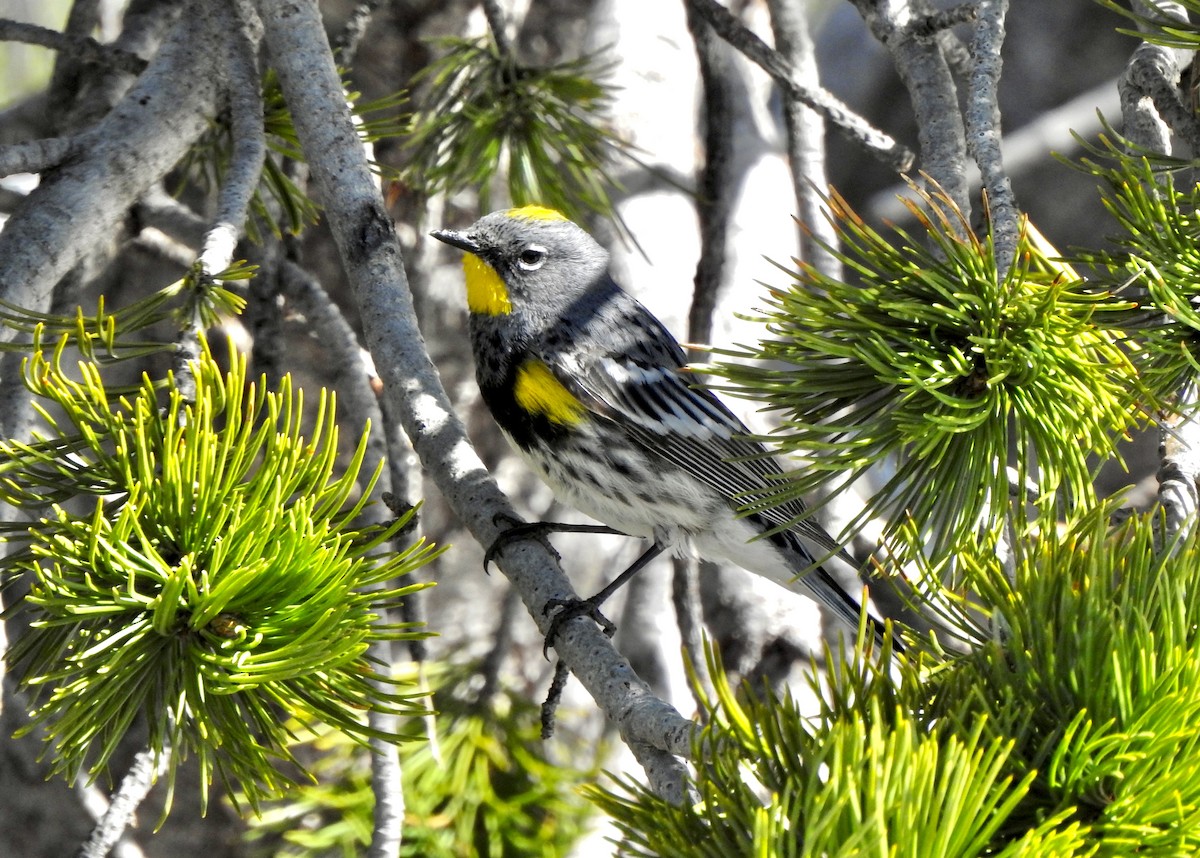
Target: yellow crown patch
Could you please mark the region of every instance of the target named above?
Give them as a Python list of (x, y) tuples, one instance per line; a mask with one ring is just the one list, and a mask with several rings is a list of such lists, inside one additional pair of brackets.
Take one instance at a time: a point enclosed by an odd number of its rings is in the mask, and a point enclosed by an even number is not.
[(530, 220), (549, 221), (565, 221), (569, 220), (559, 211), (539, 205), (526, 205), (526, 206), (508, 209), (506, 213), (508, 217)]

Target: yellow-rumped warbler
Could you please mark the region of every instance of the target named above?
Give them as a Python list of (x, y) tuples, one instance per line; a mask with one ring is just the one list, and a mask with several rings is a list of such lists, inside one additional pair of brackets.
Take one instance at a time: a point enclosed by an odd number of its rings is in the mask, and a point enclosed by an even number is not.
[[(614, 282), (608, 270), (609, 254), (589, 234), (558, 212), (535, 205), (487, 214), (465, 231), (437, 230), (431, 235), (467, 253), (464, 264), (470, 330), (478, 384), (487, 406), (512, 445), (562, 501), (622, 533), (651, 539), (654, 545), (618, 580), (622, 581), (666, 548), (679, 552), (690, 545), (702, 558), (728, 561), (812, 597), (857, 629), (860, 606), (816, 560), (836, 555), (854, 564), (825, 530), (809, 518), (780, 530), (805, 511), (799, 500), (747, 516), (738, 510), (777, 483), (781, 470), (740, 421), (708, 390), (695, 386), (686, 376), (684, 350), (658, 319)], [(611, 585), (595, 598), (597, 604), (615, 588)]]

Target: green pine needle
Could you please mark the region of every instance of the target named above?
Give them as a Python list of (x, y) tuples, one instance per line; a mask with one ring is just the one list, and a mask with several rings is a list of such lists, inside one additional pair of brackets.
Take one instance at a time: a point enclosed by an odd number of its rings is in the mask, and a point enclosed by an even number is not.
[[(480, 858), (553, 858), (568, 854), (582, 833), (593, 808), (574, 793), (577, 786), (596, 777), (596, 769), (581, 770), (552, 758), (540, 736), (540, 714), (524, 693), (502, 691), (485, 701), (468, 700), (463, 690), (479, 688), (478, 664), (433, 667), (432, 677), (440, 690), (435, 695), (439, 755), (431, 743), (408, 743), (399, 749), (404, 778), (405, 818), (400, 856), (404, 858), (457, 858), (468, 855)], [(367, 751), (335, 734), (323, 734), (307, 742), (320, 753), (313, 767), (319, 783), (303, 785), (282, 800), (265, 805), (261, 818), (248, 817), (247, 839), (260, 847), (253, 854), (268, 854), (277, 858), (317, 858), (321, 856), (364, 854), (370, 843), (374, 802)], [(596, 754), (595, 745), (580, 751)]]
[[(196, 400), (188, 405), (171, 385), (165, 399), (148, 377), (134, 395), (113, 399), (94, 364), (80, 362), (76, 382), (61, 369), (65, 337), (51, 357), (38, 350), (26, 365), (27, 383), (39, 400), (57, 405), (64, 416), (50, 420), (50, 437), (28, 444), (0, 443), (0, 496), (12, 504), (50, 503), (49, 512), (22, 536), (26, 545), (4, 573), (32, 575), (32, 588), (23, 605), (32, 623), (9, 656), (36, 702), (34, 723), (45, 729), (55, 769), (68, 777), (99, 774), (130, 727), (142, 721), (155, 754), (166, 754), (172, 781), (179, 760), (195, 755), (206, 788), (217, 775), (227, 789), (240, 788), (252, 804), (305, 776), (288, 749), (284, 715), (326, 723), (362, 740), (373, 734), (363, 718), (368, 709), (407, 715), (424, 708), (415, 694), (394, 682), (365, 655), (371, 642), (420, 636), (415, 627), (382, 622), (383, 612), (422, 585), (392, 583), (439, 553), (419, 542), (393, 555), (384, 546), (407, 522), (359, 530), (353, 523), (371, 487), (352, 503), (367, 441), (365, 433), (350, 464), (336, 476), (337, 436), (332, 398), (322, 395), (311, 435), (302, 434), (303, 399), (285, 376), (276, 392), (246, 382), (246, 360), (238, 356), (225, 374), (206, 347), (194, 366)], [(69, 495), (86, 503), (82, 515), (65, 503)]]
[(1131, 355), (1155, 404), (1175, 398), (1200, 369), (1200, 246), (1196, 243), (1200, 232), (1200, 191), (1189, 177), (1182, 189), (1177, 184), (1177, 176), (1191, 177), (1193, 162), (1125, 153), (1126, 144), (1118, 138), (1104, 137), (1100, 146), (1088, 146), (1093, 158), (1084, 159), (1080, 165), (1107, 185), (1103, 203), (1116, 220), (1121, 232), (1112, 238), (1116, 251), (1082, 254), (1080, 260), (1099, 269), (1101, 282), (1133, 302), (1133, 311), (1118, 316), (1113, 323), (1139, 348)]
[(416, 115), (406, 179), (429, 193), (478, 190), (485, 211), (496, 174), (505, 174), (511, 204), (539, 203), (559, 210), (575, 221), (594, 213), (613, 218), (611, 192), (616, 186), (608, 170), (615, 156), (630, 147), (608, 128), (607, 114), (612, 98), (603, 78), (609, 68), (590, 56), (544, 68), (525, 67), (500, 52), (490, 39), (469, 40), (451, 39), (441, 41), (447, 53), (422, 72), (419, 79), (428, 81), (427, 105)]
[(1115, 456), (1115, 440), (1130, 428), (1135, 411), (1134, 371), (1114, 336), (1098, 324), (1098, 316), (1126, 307), (1044, 256), (1023, 225), (1017, 265), (1003, 275), (997, 271), (990, 236), (976, 239), (945, 196), (923, 192), (921, 204), (908, 204), (924, 231), (916, 237), (897, 229), (885, 236), (865, 223), (836, 195), (829, 200), (841, 248), (834, 251), (856, 279), (842, 283), (801, 262), (792, 288), (770, 290), (767, 309), (759, 318), (770, 338), (717, 353), (738, 359), (708, 369), (728, 382), (723, 388), (780, 413), (780, 427), (768, 440), (785, 451), (809, 458), (760, 505), (776, 505), (819, 489), (836, 492), (879, 464), (890, 462), (887, 479), (843, 536), (874, 516), (890, 524), (884, 538), (896, 537), (907, 519), (918, 523), (935, 558), (947, 558), (960, 542), (1001, 526), (1009, 509), (1010, 481), (1005, 468), (1012, 462), (1021, 485), (1032, 479), (1040, 502), (1067, 506), (1093, 498), (1090, 455)]
[(804, 714), (789, 697), (750, 687), (732, 691), (716, 658), (708, 666), (718, 691), (694, 750), (694, 801), (675, 806), (632, 780), (589, 792), (624, 834), (623, 854), (680, 858), (811, 856), (1074, 858), (1139, 855), (1175, 856), (1200, 854), (1200, 527), (1164, 546), (1159, 544), (1159, 517), (1139, 515), (1116, 527), (1109, 524), (1115, 503), (1082, 511), (1071, 523), (1014, 539), (1010, 566), (1001, 562), (991, 541), (963, 547), (958, 557), (966, 586), (977, 592), (989, 616), (990, 640), (965, 655), (939, 652), (914, 642), (903, 657), (872, 662), (861, 654), (825, 658), (828, 669), (814, 685), (817, 709)]

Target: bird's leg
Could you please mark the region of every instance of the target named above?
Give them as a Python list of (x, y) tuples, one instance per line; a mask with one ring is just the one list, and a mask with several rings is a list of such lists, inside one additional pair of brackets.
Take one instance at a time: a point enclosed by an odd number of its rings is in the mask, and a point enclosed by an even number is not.
[(609, 597), (628, 582), (631, 578), (665, 550), (665, 545), (656, 542), (651, 546), (615, 579), (595, 595), (587, 599), (549, 599), (543, 608), (543, 613), (547, 614), (555, 608), (559, 609), (552, 619), (544, 641), (543, 651), (545, 656), (565, 622), (580, 616), (587, 616), (594, 620), (610, 638), (615, 632), (615, 625), (600, 612), (599, 608)]
[(497, 555), (510, 543), (527, 539), (544, 540), (549, 534), (562, 532), (607, 534), (628, 536), (622, 532), (608, 526), (557, 522), (520, 522), (505, 514), (501, 514), (496, 517), (497, 522), (502, 519), (507, 521), (510, 525), (506, 530), (502, 531), (486, 550), (484, 557), (484, 566), (485, 572), (495, 560)]

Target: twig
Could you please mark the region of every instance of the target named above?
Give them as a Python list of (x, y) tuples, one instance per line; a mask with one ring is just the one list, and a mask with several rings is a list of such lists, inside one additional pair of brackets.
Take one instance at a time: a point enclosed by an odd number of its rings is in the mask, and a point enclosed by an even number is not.
[[(111, 804), (108, 797), (93, 783), (88, 782), (86, 774), (81, 772), (75, 777), (75, 793), (85, 811), (91, 818), (94, 823), (100, 821), (108, 811)], [(123, 832), (111, 850), (111, 858), (145, 858), (144, 853), (136, 843)]]
[(507, 20), (499, 0), (482, 0), (482, 5), (488, 24), (489, 30), (501, 56), (509, 56), (512, 51), (512, 44), (507, 31)]
[[(1143, 41), (1135, 50), (1118, 84), (1123, 122), (1122, 132), (1125, 138), (1141, 148), (1162, 154), (1171, 154), (1171, 135), (1173, 130), (1189, 141), (1196, 153), (1195, 117), (1185, 110), (1178, 92), (1181, 64), (1178, 52), (1166, 47)], [(1155, 0), (1148, 2), (1132, 1), (1131, 8), (1145, 17), (1153, 15), (1166, 20), (1188, 21), (1187, 11), (1181, 4), (1172, 0)], [(1139, 20), (1139, 29), (1145, 29), (1147, 25)]]
[(930, 38), (954, 26), (975, 21), (978, 13), (978, 3), (963, 3), (957, 6), (946, 9), (939, 9), (929, 14), (914, 20), (910, 27), (911, 32), (919, 38)]
[[(481, 544), (491, 544), (499, 534), (498, 514), (512, 515), (511, 507), (474, 452), (434, 370), (420, 334), (394, 229), (385, 211), (355, 131), (314, 0), (257, 0), (270, 53), (352, 288), (387, 396), (402, 419), (427, 473), (432, 476), (450, 506)], [(555, 647), (628, 741), (642, 741), (673, 753), (688, 754), (693, 724), (652, 694), (596, 626), (582, 620), (566, 624)], [(541, 610), (551, 598), (578, 598), (551, 553), (534, 540), (506, 549), (501, 567), (544, 632), (550, 623)]]
[[(831, 279), (841, 279), (843, 266), (831, 249), (837, 246), (837, 233), (827, 216), (822, 191), (828, 184), (825, 166), (825, 126), (822, 116), (784, 91), (783, 108), (787, 136), (788, 160), (797, 206), (800, 258)], [(814, 47), (809, 34), (804, 8), (788, 0), (768, 0), (767, 4), (776, 48), (803, 79), (817, 81), (817, 72)]]
[[(1165, 513), (1165, 532), (1168, 537), (1175, 535), (1190, 521), (1194, 521), (1200, 505), (1198, 482), (1200, 478), (1200, 422), (1194, 410), (1186, 414), (1175, 413), (1162, 416), (1159, 447), (1160, 465), (1157, 476), (1159, 482), (1158, 501)], [(1193, 381), (1181, 393), (1181, 401), (1193, 401), (1197, 387)]]
[(368, 0), (357, 4), (347, 19), (345, 25), (333, 44), (334, 51), (340, 65), (345, 66), (352, 65), (360, 44), (375, 12), (382, 4), (383, 0)]
[[(402, 839), (405, 808), (402, 765), (395, 742), (375, 735), (370, 741), (371, 753), (371, 782), (374, 801), (372, 838), (367, 858), (390, 858), (399, 854)], [(368, 712), (368, 723), (373, 730), (393, 734), (400, 728), (398, 716), (373, 709)], [(374, 641), (369, 649), (370, 656), (388, 665), (394, 664), (391, 641)], [(381, 678), (374, 681), (383, 693), (390, 690)], [(385, 615), (380, 621), (389, 621)]]
[(126, 109), (109, 112), (100, 122), (77, 135), (78, 150), (86, 155), (69, 161), (38, 186), (0, 234), (0, 269), (4, 270), (2, 298), (32, 311), (44, 311), (54, 284), (98, 244), (109, 241), (126, 216), (130, 206), (176, 164), (215, 114), (218, 86), (212, 71), (211, 46), (217, 37), (212, 30), (205, 0), (194, 0), (191, 11), (182, 21), (126, 98)]
[(706, 700), (715, 699), (715, 691), (704, 654), (702, 634), (702, 616), (699, 592), (701, 585), (702, 568), (711, 575), (716, 570), (711, 564), (703, 563), (695, 558), (675, 557), (672, 561), (673, 570), (672, 581), (672, 600), (680, 632), (682, 649), (691, 666), (700, 687), (700, 697), (692, 688), (698, 711), (703, 711)]
[(513, 588), (509, 587), (504, 594), (492, 639), (492, 645), (480, 665), (479, 671), (483, 682), (478, 698), (479, 702), (486, 706), (499, 688), (499, 677), (504, 657), (509, 653), (513, 640), (513, 626), (517, 608), (520, 603), (519, 596)]
[(15, 42), (41, 46), (72, 55), (73, 60), (99, 63), (130, 74), (139, 74), (146, 68), (147, 62), (137, 55), (113, 46), (101, 44), (93, 38), (65, 33), (33, 24), (0, 18), (0, 41)]
[(1009, 0), (979, 0), (972, 49), (974, 64), (969, 84), (965, 114), (968, 146), (979, 168), (984, 188), (993, 238), (997, 275), (1001, 279), (1006, 277), (1016, 257), (1019, 237), (1019, 213), (1009, 178), (1004, 169), (1000, 143), (1000, 120), (997, 93), (1002, 64), (1001, 53), (1005, 30), (1004, 22)]
[[(1002, 140), (1005, 168), (1011, 178), (1044, 164), (1046, 153), (1051, 150), (1067, 156), (1079, 147), (1079, 141), (1071, 132), (1084, 139), (1091, 137), (1102, 130), (1101, 116), (1115, 114), (1121, 107), (1117, 92), (1117, 82), (1114, 78), (1075, 96), (1068, 101), (1044, 113), (1025, 125), (1005, 135)], [(863, 212), (870, 220), (900, 223), (912, 216), (901, 200), (918, 198), (910, 186), (899, 183), (872, 194)], [(978, 176), (972, 175), (970, 188), (973, 195), (979, 188)]]
[(727, 44), (718, 39), (710, 24), (699, 15), (693, 2), (686, 2), (687, 24), (692, 36), (698, 58), (704, 103), (703, 118), (703, 162), (697, 182), (696, 206), (700, 229), (700, 253), (694, 277), (694, 292), (689, 314), (688, 337), (691, 343), (708, 343), (711, 339), (712, 319), (719, 292), (724, 282), (727, 254), (727, 243), (733, 203), (738, 190), (733, 161), (733, 137), (734, 131), (732, 71)]
[[(73, 51), (60, 51), (54, 55), (54, 65), (49, 84), (46, 89), (48, 105), (54, 105), (52, 120), (60, 121), (66, 117), (67, 107), (82, 95), (81, 86), (85, 72), (85, 61)], [(100, 0), (77, 0), (71, 3), (64, 29), (64, 35), (69, 38), (86, 39), (99, 28), (101, 15)], [(94, 66), (90, 71), (95, 72)]]
[(112, 798), (107, 810), (77, 853), (77, 858), (105, 858), (130, 824), (133, 814), (149, 792), (158, 777), (165, 769), (170, 749), (164, 748), (160, 756), (149, 749), (139, 751)]
[[(113, 108), (128, 94), (135, 81), (135, 74), (108, 66), (85, 67), (68, 54), (59, 53), (49, 97), (60, 129), (78, 130), (90, 127), (112, 112)], [(152, 58), (145, 69), (161, 59), (161, 51), (178, 23), (199, 36), (200, 31), (194, 27), (196, 14), (207, 16), (206, 10), (191, 11), (189, 2), (170, 3), (159, 0), (131, 0), (122, 15), (122, 31), (111, 47), (139, 56)], [(68, 23), (69, 32), (82, 36), (89, 32), (93, 22), (89, 14), (81, 15), (78, 21), (73, 13)], [(216, 34), (209, 34), (209, 44), (216, 44)], [(135, 82), (139, 91), (144, 93), (145, 87), (139, 82)], [(204, 72), (210, 76), (213, 69), (211, 65)], [(95, 5), (89, 2), (83, 6)]]
[(38, 173), (59, 165), (77, 151), (76, 139), (69, 137), (54, 137), (0, 146), (0, 176), (6, 176), (18, 173)]
[(759, 66), (793, 97), (819, 112), (846, 136), (877, 158), (898, 172), (908, 171), (913, 165), (916, 156), (907, 148), (882, 131), (874, 128), (846, 105), (824, 90), (811, 88), (803, 84), (790, 64), (768, 46), (756, 35), (745, 27), (724, 7), (714, 0), (687, 0), (688, 7), (707, 22), (717, 34)]
[(258, 187), (266, 154), (266, 149), (260, 76), (255, 48), (262, 35), (252, 10), (243, 7), (244, 0), (231, 0), (229, 5), (215, 4), (214, 8), (224, 12), (222, 32), (224, 52), (229, 79), (229, 99), (233, 145), (229, 166), (218, 194), (217, 209), (214, 224), (207, 234), (199, 259), (204, 274), (211, 278), (230, 266), (254, 194)]
[(649, 785), (656, 795), (674, 804), (682, 804), (689, 798), (687, 786), (687, 770), (677, 757), (648, 743), (640, 742), (629, 742), (630, 749), (646, 773)]

